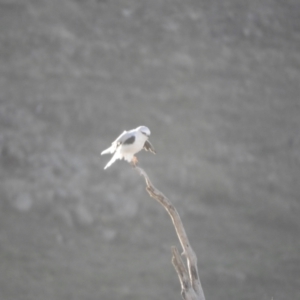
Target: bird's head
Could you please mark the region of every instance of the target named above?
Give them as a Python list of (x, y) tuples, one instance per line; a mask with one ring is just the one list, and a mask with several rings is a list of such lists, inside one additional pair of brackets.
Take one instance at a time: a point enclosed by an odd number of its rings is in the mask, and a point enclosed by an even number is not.
[(140, 126), (139, 128), (138, 126), (138, 129), (140, 132), (148, 137), (149, 137), (151, 133), (148, 127), (144, 126)]

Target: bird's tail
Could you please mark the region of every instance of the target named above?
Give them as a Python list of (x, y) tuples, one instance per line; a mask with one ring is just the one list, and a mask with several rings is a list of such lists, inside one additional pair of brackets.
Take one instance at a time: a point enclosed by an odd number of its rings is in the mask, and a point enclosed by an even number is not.
[[(117, 151), (112, 157), (109, 162), (105, 165), (104, 170), (111, 166), (118, 158), (119, 160), (119, 154)], [(109, 153), (108, 151), (107, 153)]]
[(108, 148), (101, 152), (101, 155), (114, 153), (115, 152), (115, 148), (113, 144), (112, 146)]

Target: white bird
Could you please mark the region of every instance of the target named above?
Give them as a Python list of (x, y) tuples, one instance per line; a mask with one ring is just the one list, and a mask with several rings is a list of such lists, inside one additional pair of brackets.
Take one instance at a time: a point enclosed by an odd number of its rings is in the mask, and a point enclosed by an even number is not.
[(129, 131), (125, 131), (114, 141), (110, 147), (105, 150), (101, 152), (101, 155), (108, 154), (114, 154), (110, 160), (103, 169), (106, 169), (112, 165), (117, 159), (123, 159), (129, 162), (134, 166), (137, 164), (138, 160), (134, 155), (143, 149), (151, 152), (154, 154), (156, 153), (152, 145), (148, 139), (151, 133), (148, 127), (144, 126), (140, 126), (135, 129)]

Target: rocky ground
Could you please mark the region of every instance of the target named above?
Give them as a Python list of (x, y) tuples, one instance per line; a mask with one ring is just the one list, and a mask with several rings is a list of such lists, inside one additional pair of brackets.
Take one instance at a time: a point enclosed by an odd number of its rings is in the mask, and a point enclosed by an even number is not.
[(300, 1), (257, 0), (246, 3), (236, 0), (208, 1), (62, 0), (1, 0), (0, 9), (0, 298), (4, 300), (180, 299), (180, 286), (171, 262), (170, 246), (178, 243), (169, 217), (157, 203), (146, 194), (142, 178), (125, 162), (118, 162), (104, 172), (103, 167), (110, 158), (98, 156), (121, 131), (145, 124), (152, 130), (151, 140), (158, 154), (139, 153), (140, 162), (158, 188), (170, 198), (178, 209), (193, 247), (198, 256), (200, 277), (207, 299), (266, 300), (300, 299), (300, 271), (300, 129)]

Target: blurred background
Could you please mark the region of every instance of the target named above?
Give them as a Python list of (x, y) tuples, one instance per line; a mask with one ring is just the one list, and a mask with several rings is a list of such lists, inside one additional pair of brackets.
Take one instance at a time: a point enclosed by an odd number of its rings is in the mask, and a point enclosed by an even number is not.
[(300, 129), (300, 3), (296, 0), (213, 1), (185, 0), (153, 0), (149, 1), (127, 0), (0, 0), (0, 296), (2, 300), (105, 299), (180, 299), (180, 284), (171, 263), (170, 246), (179, 244), (168, 214), (145, 192), (143, 179), (125, 161), (119, 161), (104, 172), (103, 168), (110, 157), (98, 155), (123, 131), (145, 124), (152, 130), (151, 140), (158, 154), (142, 153), (138, 155), (140, 163), (158, 188), (171, 199), (178, 210), (197, 256), (201, 281), (207, 299), (266, 300), (300, 299)]

